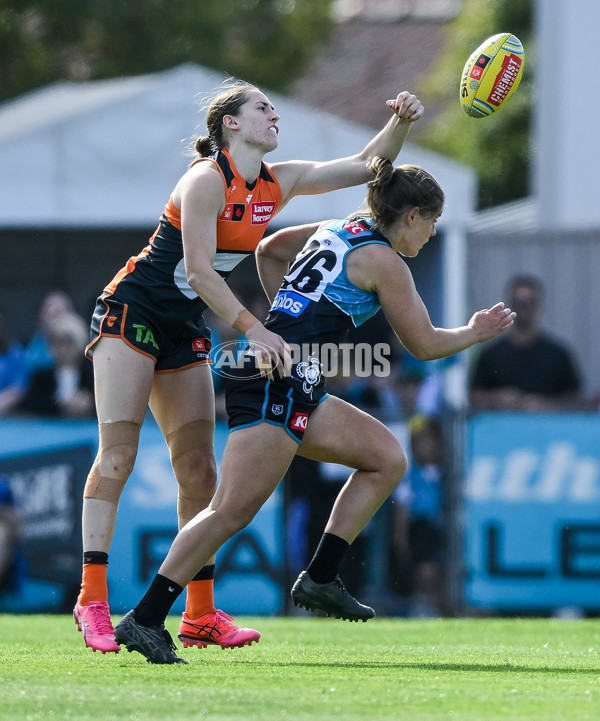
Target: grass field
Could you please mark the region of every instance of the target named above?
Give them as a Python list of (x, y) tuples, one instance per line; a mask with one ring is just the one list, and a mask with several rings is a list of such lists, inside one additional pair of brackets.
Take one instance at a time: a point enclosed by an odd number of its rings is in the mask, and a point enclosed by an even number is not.
[[(273, 721), (280, 719), (354, 721), (458, 719), (466, 721), (523, 720), (597, 721), (600, 717), (600, 622), (593, 620), (460, 619), (428, 620), (375, 619), (363, 625), (318, 618), (253, 618), (237, 619), (262, 631), (260, 644), (227, 652), (218, 648), (178, 650), (190, 665), (151, 666), (138, 653), (100, 654), (85, 648), (70, 616), (0, 616), (0, 719), (15, 721), (66, 719), (109, 721), (115, 719), (179, 721), (194, 719)], [(170, 616), (167, 626), (175, 637), (179, 619)]]

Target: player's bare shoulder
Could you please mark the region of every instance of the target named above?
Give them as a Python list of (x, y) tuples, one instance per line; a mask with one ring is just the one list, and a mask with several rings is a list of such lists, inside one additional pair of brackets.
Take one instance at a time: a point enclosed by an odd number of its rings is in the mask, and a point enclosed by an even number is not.
[(365, 290), (376, 290), (381, 283), (384, 277), (390, 277), (409, 270), (407, 265), (398, 254), (388, 245), (381, 243), (368, 243), (352, 250), (348, 255), (346, 262), (346, 270), (349, 280), (355, 285)]
[(224, 199), (224, 182), (222, 176), (215, 163), (207, 158), (203, 158), (194, 163), (179, 180), (172, 194), (173, 201), (176, 206), (180, 207), (184, 197), (195, 196), (202, 194), (213, 197), (220, 202)]

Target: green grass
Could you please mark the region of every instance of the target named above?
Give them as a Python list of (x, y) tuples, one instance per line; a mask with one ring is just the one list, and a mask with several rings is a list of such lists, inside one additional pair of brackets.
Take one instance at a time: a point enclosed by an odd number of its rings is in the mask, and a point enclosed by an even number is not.
[[(459, 619), (421, 620), (376, 619), (363, 625), (318, 618), (248, 618), (236, 620), (256, 627), (264, 634), (259, 645), (225, 652), (218, 648), (179, 650), (190, 665), (155, 666), (136, 653), (100, 654), (85, 648), (70, 616), (0, 616), (0, 720), (23, 721), (66, 719), (109, 721), (114, 719), (177, 721), (196, 719), (268, 721), (281, 719), (355, 721), (457, 719), (462, 721), (535, 720), (597, 721), (600, 717), (600, 625), (594, 620)], [(179, 620), (170, 616), (167, 626), (175, 637)]]

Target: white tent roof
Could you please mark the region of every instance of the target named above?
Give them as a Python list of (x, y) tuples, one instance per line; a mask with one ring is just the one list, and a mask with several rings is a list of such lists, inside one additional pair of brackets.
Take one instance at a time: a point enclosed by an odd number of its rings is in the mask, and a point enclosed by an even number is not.
[[(219, 86), (224, 76), (191, 63), (151, 75), (81, 83), (58, 82), (0, 106), (0, 227), (82, 227), (154, 226), (172, 188), (191, 160), (185, 151), (192, 136), (206, 132), (198, 101)], [(270, 161), (289, 158), (326, 159), (352, 154), (360, 150), (374, 134), (372, 130), (297, 104), (283, 96), (268, 93), (280, 116), (280, 147), (266, 158)], [(473, 213), (475, 180), (472, 170), (407, 143), (399, 160), (420, 164), (434, 174), (446, 191), (447, 204), (439, 226), (457, 225), (464, 229)], [(276, 217), (278, 226), (327, 217), (344, 216), (360, 205), (364, 197), (364, 186), (318, 196), (296, 198)]]

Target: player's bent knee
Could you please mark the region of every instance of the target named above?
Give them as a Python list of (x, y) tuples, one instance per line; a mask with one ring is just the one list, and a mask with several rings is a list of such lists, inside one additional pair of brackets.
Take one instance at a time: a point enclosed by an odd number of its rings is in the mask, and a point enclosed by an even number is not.
[(383, 460), (385, 467), (385, 475), (389, 480), (390, 488), (393, 490), (400, 482), (404, 476), (408, 467), (408, 459), (406, 453), (403, 448), (399, 443), (394, 443), (386, 453)]
[(256, 515), (254, 511), (247, 508), (226, 509), (222, 508), (222, 523), (224, 527), (226, 527), (230, 535), (233, 535), (248, 526)]

